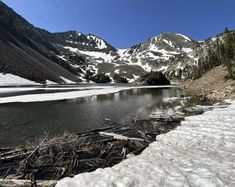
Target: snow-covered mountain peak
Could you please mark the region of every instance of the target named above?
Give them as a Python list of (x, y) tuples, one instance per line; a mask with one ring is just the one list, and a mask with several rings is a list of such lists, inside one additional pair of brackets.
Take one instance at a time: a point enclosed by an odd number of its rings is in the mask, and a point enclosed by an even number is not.
[(136, 71), (135, 69), (138, 65), (138, 71), (142, 73), (146, 71), (156, 70), (161, 71), (170, 77), (174, 77), (179, 74), (178, 72), (186, 67), (187, 63), (180, 61), (185, 55), (189, 58), (188, 62), (195, 61), (196, 58), (194, 53), (191, 52), (200, 44), (192, 39), (182, 34), (174, 33), (163, 33), (157, 36), (152, 37), (145, 42), (141, 44), (137, 44), (127, 49), (116, 49), (114, 48), (101, 38), (91, 34), (80, 34), (79, 37), (76, 31), (76, 36), (72, 42), (66, 40), (66, 43), (61, 45), (65, 49), (76, 55), (82, 56), (87, 59), (87, 63), (89, 64), (85, 70), (92, 68), (96, 72), (104, 72), (110, 75), (112, 75), (117, 72), (124, 76), (128, 75), (132, 74), (129, 79), (133, 79), (133, 77), (139, 76), (139, 73), (132, 73)]
[(189, 37), (179, 33), (173, 33), (167, 32), (151, 38), (143, 43), (135, 45), (127, 49), (116, 49), (103, 39), (92, 34), (85, 34), (80, 32), (74, 31), (55, 33), (51, 33), (43, 29), (37, 28), (32, 25), (19, 15), (0, 1), (0, 45), (1, 49), (0, 58), (4, 59), (1, 68), (1, 72), (16, 75), (34, 81), (44, 83), (48, 80), (59, 83), (67, 82), (60, 77), (72, 80), (74, 82), (78, 82), (82, 80), (87, 70), (91, 70), (94, 73), (104, 72), (112, 78), (116, 72), (132, 81), (148, 71), (160, 71), (166, 75), (170, 80), (178, 80), (189, 75), (193, 67), (203, 58), (206, 59), (209, 49), (213, 49), (213, 43), (216, 42), (217, 37), (201, 43), (194, 40)]
[(107, 42), (106, 42), (102, 39), (94, 35), (89, 34), (88, 36), (87, 34), (87, 37), (90, 41), (95, 43), (97, 45), (95, 47), (99, 49), (106, 49), (107, 47)]
[(75, 31), (67, 31), (69, 32), (57, 33), (53, 33), (51, 37), (52, 37), (52, 41), (53, 41), (55, 45), (60, 45), (62, 46), (76, 48), (80, 50), (89, 51), (104, 51), (102, 52), (116, 51), (116, 49), (109, 44), (104, 40), (101, 38), (91, 34), (85, 34)]
[(175, 51), (180, 50), (183, 48), (194, 48), (196, 42), (188, 37), (184, 35), (175, 33), (163, 33), (158, 36), (150, 38), (145, 44), (149, 46), (150, 49), (165, 49), (171, 51)]

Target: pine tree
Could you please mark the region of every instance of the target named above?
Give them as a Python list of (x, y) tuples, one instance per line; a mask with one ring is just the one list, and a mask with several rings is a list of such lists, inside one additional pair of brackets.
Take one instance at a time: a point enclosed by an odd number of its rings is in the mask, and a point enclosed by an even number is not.
[(222, 59), (223, 63), (226, 67), (229, 73), (229, 78), (235, 79), (235, 33), (229, 33), (225, 36), (224, 49), (223, 57)]
[(229, 33), (231, 31), (226, 27), (225, 26), (224, 33)]

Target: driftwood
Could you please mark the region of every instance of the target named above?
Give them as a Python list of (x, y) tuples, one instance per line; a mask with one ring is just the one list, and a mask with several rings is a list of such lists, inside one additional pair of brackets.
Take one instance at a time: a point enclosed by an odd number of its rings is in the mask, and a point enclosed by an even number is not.
[[(130, 124), (118, 124), (113, 122), (109, 119), (104, 119), (105, 123), (103, 128), (99, 128), (88, 132), (74, 134), (66, 133), (64, 135), (52, 137), (46, 136), (37, 142), (28, 144), (20, 147), (6, 148), (0, 148), (0, 186), (54, 186), (57, 180), (69, 176), (73, 176), (80, 173), (93, 171), (99, 168), (110, 167), (131, 156), (140, 154), (151, 142), (155, 141), (157, 135), (166, 133), (175, 128), (179, 125), (184, 116), (202, 113), (204, 111), (198, 110), (193, 110), (192, 100), (187, 104), (188, 100), (173, 100), (163, 104), (161, 112), (153, 113), (150, 119), (139, 119), (137, 118), (131, 121)], [(184, 103), (184, 107), (180, 108), (175, 115), (169, 114), (164, 108), (168, 109), (170, 107), (173, 112), (175, 110), (174, 106), (180, 105), (181, 101)], [(206, 103), (203, 99), (201, 103)]]
[(57, 182), (57, 181), (50, 180), (46, 181), (47, 180), (42, 181), (38, 181), (22, 180), (11, 179), (9, 180), (1, 180), (0, 178), (0, 186), (9, 187), (14, 187), (19, 186), (30, 187), (34, 186), (41, 187), (54, 187)]
[[(135, 120), (135, 122), (126, 125), (113, 123), (109, 120), (106, 120), (106, 127), (97, 129), (87, 132), (74, 134), (66, 133), (62, 136), (51, 137), (47, 136), (35, 143), (30, 144), (17, 148), (0, 148), (0, 180), (0, 186), (16, 186), (15, 183), (19, 184), (23, 182), (25, 185), (17, 185), (20, 186), (50, 186), (51, 182), (53, 187), (54, 182), (66, 176), (73, 176), (80, 173), (93, 171), (98, 168), (110, 167), (120, 162), (131, 155), (136, 155), (141, 153), (151, 142), (155, 140), (156, 135), (168, 132), (180, 124), (176, 121), (169, 123), (167, 121), (147, 120)], [(44, 184), (42, 185), (38, 181), (43, 180)]]
[(116, 140), (120, 140), (131, 141), (139, 141), (146, 142), (147, 140), (139, 138), (132, 138), (117, 134), (113, 133), (103, 132), (98, 133), (102, 136), (105, 136), (112, 137)]

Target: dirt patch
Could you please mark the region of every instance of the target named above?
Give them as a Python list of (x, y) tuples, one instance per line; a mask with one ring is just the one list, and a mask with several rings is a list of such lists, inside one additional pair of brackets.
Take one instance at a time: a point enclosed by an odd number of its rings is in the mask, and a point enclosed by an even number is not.
[(203, 95), (209, 99), (212, 100), (222, 100), (230, 98), (235, 98), (235, 80), (225, 79), (228, 74), (228, 73), (225, 67), (221, 66), (219, 66), (209, 71), (200, 78), (195, 80), (191, 80), (191, 79), (184, 81), (181, 84), (181, 88), (187, 91), (188, 92), (198, 95)]

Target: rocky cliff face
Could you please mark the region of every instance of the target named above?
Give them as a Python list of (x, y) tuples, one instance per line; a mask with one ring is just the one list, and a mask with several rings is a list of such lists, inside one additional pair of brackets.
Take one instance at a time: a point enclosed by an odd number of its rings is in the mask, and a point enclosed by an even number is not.
[(67, 54), (63, 54), (59, 57), (66, 59), (68, 59), (68, 52), (72, 53), (75, 55), (80, 55), (87, 59), (86, 68), (90, 70), (95, 73), (100, 72), (104, 72), (112, 77), (116, 73), (126, 77), (131, 81), (132, 81), (143, 74), (152, 70), (154, 70), (163, 72), (166, 76), (172, 80), (180, 80), (186, 76), (191, 66), (196, 63), (198, 59), (198, 55), (194, 53), (194, 50), (200, 47), (200, 43), (195, 41), (188, 37), (181, 34), (173, 33), (164, 33), (158, 36), (150, 38), (147, 42), (141, 44), (135, 45), (128, 49), (119, 49), (109, 48), (109, 50), (101, 50), (93, 49), (81, 48), (81, 46), (75, 46), (71, 40), (69, 43), (63, 43), (62, 45), (57, 43), (57, 47), (60, 47), (67, 51)]
[(69, 32), (57, 33), (51, 33), (49, 38), (48, 39), (55, 44), (65, 46), (76, 48), (79, 50), (96, 51), (105, 52), (116, 51), (116, 49), (109, 44), (104, 40), (94, 35), (89, 34), (87, 35), (81, 33), (76, 31), (67, 31)]
[(77, 82), (81, 81), (79, 74), (64, 61), (57, 57), (59, 53), (58, 49), (44, 36), (50, 34), (46, 31), (41, 29), (36, 28), (0, 1), (0, 52), (0, 72), (5, 73), (13, 74), (27, 79), (42, 83), (46, 83), (47, 80), (59, 83), (65, 83), (64, 78), (72, 81)]
[(0, 72), (13, 74), (37, 82), (44, 83), (48, 80), (58, 83), (66, 83), (66, 78), (73, 82), (77, 82), (85, 81), (83, 77), (88, 69), (91, 73), (104, 73), (108, 75), (112, 78), (115, 74), (119, 74), (125, 77), (131, 82), (147, 72), (154, 70), (160, 71), (167, 76), (167, 78), (173, 81), (178, 81), (183, 79), (191, 74), (194, 67), (198, 65), (199, 59), (205, 58), (208, 52), (207, 48), (211, 48), (211, 43), (200, 43), (184, 35), (176, 33), (164, 33), (151, 38), (144, 43), (135, 45), (127, 49), (117, 49), (98, 36), (71, 31), (60, 33), (51, 33), (45, 30), (37, 28), (32, 25), (19, 15), (0, 1)]
[(167, 75), (171, 79), (180, 79), (184, 77), (183, 73), (186, 66), (191, 64), (192, 62), (197, 60), (197, 59), (193, 52), (200, 44), (199, 43), (184, 35), (175, 33), (163, 33), (158, 36), (150, 38), (147, 42), (135, 46), (123, 52), (118, 60), (123, 61), (129, 64), (137, 64), (142, 67), (145, 71), (149, 71), (154, 70), (160, 71)]

